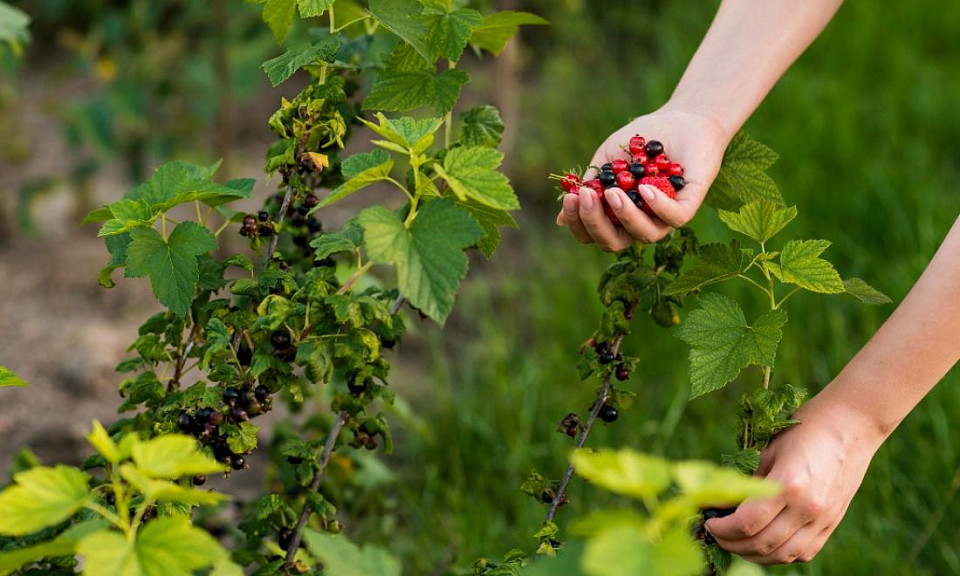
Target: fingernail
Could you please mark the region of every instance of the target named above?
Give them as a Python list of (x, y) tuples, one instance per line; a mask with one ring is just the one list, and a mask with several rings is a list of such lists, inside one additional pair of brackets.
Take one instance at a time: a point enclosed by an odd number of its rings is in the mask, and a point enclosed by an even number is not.
[(609, 189), (605, 191), (605, 197), (607, 202), (610, 206), (616, 210), (622, 209), (623, 204), (620, 195), (613, 190)]
[(650, 186), (644, 185), (639, 187), (638, 188), (639, 192), (644, 201), (648, 202), (652, 202), (656, 196), (654, 192)]
[(567, 194), (563, 200), (563, 209), (565, 213), (569, 216), (575, 216), (577, 213), (577, 206), (576, 195), (572, 194)]
[(582, 189), (580, 196), (580, 202), (582, 207), (586, 210), (592, 210), (594, 205), (594, 198), (596, 193), (590, 189)]

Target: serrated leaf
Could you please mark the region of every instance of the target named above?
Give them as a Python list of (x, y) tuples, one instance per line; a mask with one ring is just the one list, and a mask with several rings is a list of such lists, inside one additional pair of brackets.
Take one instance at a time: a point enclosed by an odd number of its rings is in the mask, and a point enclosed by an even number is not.
[(481, 26), (484, 22), (483, 16), (476, 10), (465, 8), (459, 8), (448, 11), (445, 2), (437, 5), (429, 5), (423, 11), (421, 17), (427, 26), (426, 46), (432, 59), (435, 60), (442, 57), (453, 62), (459, 61), (474, 28)]
[(698, 506), (737, 505), (749, 498), (768, 498), (780, 493), (781, 485), (756, 477), (746, 475), (736, 470), (721, 467), (709, 462), (695, 461), (673, 462), (671, 473), (685, 499), (689, 500)]
[(175, 314), (182, 317), (186, 315), (194, 296), (199, 280), (198, 256), (217, 248), (216, 238), (208, 229), (191, 222), (187, 221), (179, 223), (166, 242), (154, 228), (137, 228), (131, 231), (132, 240), (127, 250), (127, 260), (124, 274), (128, 277), (138, 277), (149, 276), (154, 295)]
[(484, 254), (487, 258), (491, 257), (500, 243), (501, 239), (500, 227), (518, 227), (517, 223), (511, 214), (507, 211), (466, 200), (457, 205), (467, 210), (470, 214), (480, 225), (484, 232), (484, 236), (475, 244)]
[(739, 242), (733, 240), (729, 245), (714, 243), (703, 245), (700, 251), (698, 260), (691, 266), (682, 272), (678, 278), (663, 290), (663, 295), (674, 295), (685, 294), (739, 275), (747, 268), (753, 256), (753, 251), (742, 249)]
[(420, 18), (423, 7), (420, 3), (407, 0), (370, 0), (368, 10), (371, 16), (385, 28), (411, 46), (426, 60), (430, 60), (429, 51), (426, 44), (427, 27)]
[(838, 273), (831, 263), (818, 256), (832, 244), (825, 240), (808, 240), (802, 241), (792, 240), (785, 245), (780, 254), (779, 265), (768, 265), (768, 269), (782, 282), (791, 283), (813, 292), (828, 294), (845, 292), (845, 287)]
[(257, 434), (259, 430), (257, 426), (248, 422), (241, 422), (234, 433), (228, 436), (227, 443), (232, 452), (239, 454), (245, 454), (251, 452), (256, 449), (258, 442)]
[(461, 69), (448, 69), (436, 75), (431, 71), (400, 72), (384, 71), (378, 74), (369, 93), (363, 103), (363, 110), (376, 110), (404, 112), (430, 106), (437, 114), (444, 114), (451, 111), (459, 98), (462, 86), (469, 80), (469, 75)]
[(470, 199), (493, 208), (504, 210), (516, 210), (520, 208), (519, 201), (506, 176), (498, 170), (504, 156), (499, 150), (480, 146), (473, 147), (460, 147), (449, 150), (444, 160), (443, 168), (437, 170), (460, 200)]
[(719, 217), (730, 228), (762, 244), (769, 240), (789, 224), (797, 216), (797, 210), (795, 206), (783, 208), (767, 200), (756, 200), (741, 207), (737, 213), (724, 210), (718, 210)]
[(176, 434), (169, 434), (135, 444), (130, 452), (139, 472), (153, 478), (171, 479), (202, 474), (207, 474), (224, 471), (226, 467), (198, 448), (197, 441), (192, 437)]
[(888, 296), (871, 286), (862, 279), (854, 277), (843, 281), (845, 293), (868, 305), (880, 305), (892, 303), (892, 301)]
[(188, 519), (180, 517), (164, 517), (150, 522), (138, 534), (136, 540), (130, 540), (120, 533), (104, 530), (85, 537), (78, 545), (78, 553), (85, 558), (83, 576), (192, 576), (195, 571), (211, 566), (224, 558), (226, 553), (217, 541), (206, 532), (191, 525)]
[(671, 527), (657, 540), (652, 540), (648, 532), (642, 524), (620, 523), (598, 533), (588, 540), (581, 561), (581, 567), (588, 576), (628, 575), (659, 576), (697, 576), (703, 573), (704, 557), (700, 547), (692, 541), (686, 530), (681, 527)]
[(347, 180), (332, 192), (319, 203), (316, 209), (324, 208), (370, 185), (388, 178), (390, 173), (394, 166), (394, 162), (387, 152), (378, 149), (372, 151), (353, 155), (343, 161), (341, 168), (344, 178)]
[(486, 50), (497, 56), (501, 53), (510, 39), (518, 33), (520, 25), (545, 25), (549, 22), (541, 17), (531, 13), (510, 11), (501, 11), (496, 13), (485, 16), (481, 25), (473, 29), (469, 42), (478, 48)]
[(284, 53), (277, 57), (264, 62), (261, 68), (267, 75), (272, 85), (277, 86), (288, 79), (304, 66), (317, 62), (333, 62), (340, 47), (340, 37), (336, 36), (327, 36), (315, 42), (302, 44), (288, 48)]
[(459, 116), (460, 130), (458, 140), (463, 146), (483, 146), (495, 148), (502, 142), (502, 135), (505, 128), (498, 109), (490, 105), (479, 105), (465, 111)]
[(778, 159), (778, 155), (768, 147), (751, 138), (746, 132), (740, 131), (731, 141), (724, 155), (720, 170), (707, 197), (708, 203), (718, 208), (735, 209), (741, 205), (756, 200), (765, 199), (779, 206), (785, 204), (776, 183), (765, 173), (773, 163)]
[(430, 146), (423, 143), (429, 139), (432, 144), (432, 137), (443, 123), (443, 118), (431, 118), (417, 119), (406, 117), (390, 119), (378, 111), (375, 116), (378, 121), (378, 125), (361, 119), (364, 124), (376, 133), (399, 147), (403, 154), (410, 150), (419, 149), (425, 149)]
[(326, 10), (333, 6), (335, 0), (298, 0), (298, 6), (301, 18), (309, 18), (322, 16)]
[(0, 387), (25, 387), (29, 385), (9, 369), (3, 366), (0, 366)]
[(270, 29), (278, 43), (282, 43), (286, 37), (293, 23), (296, 13), (298, 0), (252, 0), (256, 2), (264, 4), (261, 17)]
[(333, 254), (343, 252), (353, 252), (358, 246), (352, 239), (341, 233), (325, 233), (310, 243), (310, 246), (316, 249), (314, 256), (316, 260), (322, 260)]
[(370, 545), (365, 545), (362, 549), (350, 541), (344, 536), (318, 532), (308, 529), (304, 533), (304, 540), (311, 554), (322, 561), (324, 566), (324, 572), (332, 576), (401, 576), (401, 567), (399, 561), (392, 557), (386, 550)]
[(615, 451), (608, 449), (589, 451), (580, 449), (573, 452), (571, 459), (577, 473), (593, 483), (613, 492), (641, 499), (652, 498), (670, 486), (670, 469), (667, 461), (659, 457), (640, 453), (630, 449)]
[(442, 325), (451, 311), (460, 280), (465, 276), (468, 264), (463, 249), (473, 244), (483, 236), (483, 228), (466, 212), (447, 199), (438, 199), (424, 205), (408, 229), (397, 214), (379, 206), (366, 209), (358, 215), (356, 221), (364, 228), (364, 242), (369, 258), (376, 263), (393, 264), (397, 266), (400, 290), (414, 306)]
[(15, 536), (23, 536), (57, 524), (71, 517), (82, 509), (89, 494), (88, 484), (89, 476), (76, 468), (61, 465), (54, 467), (37, 467), (15, 474), (13, 478), (14, 484), (0, 493), (0, 534)]
[(783, 310), (767, 311), (751, 326), (747, 324), (743, 311), (735, 301), (726, 296), (714, 293), (707, 293), (702, 296), (700, 309), (693, 311), (677, 329), (676, 336), (690, 345), (691, 398), (719, 389), (734, 379), (743, 368), (751, 365), (772, 366), (778, 345), (782, 337), (782, 328), (788, 317)]

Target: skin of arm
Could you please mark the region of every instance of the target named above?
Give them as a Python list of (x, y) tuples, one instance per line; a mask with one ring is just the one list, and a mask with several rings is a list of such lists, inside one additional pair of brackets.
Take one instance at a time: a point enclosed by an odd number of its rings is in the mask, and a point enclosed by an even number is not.
[(606, 251), (619, 251), (638, 241), (650, 243), (663, 238), (672, 228), (686, 224), (696, 214), (719, 169), (723, 154), (730, 140), (781, 76), (819, 34), (837, 11), (843, 0), (723, 0), (710, 28), (669, 101), (657, 111), (634, 120), (611, 135), (595, 153), (590, 165), (599, 166), (614, 159), (627, 157), (623, 149), (634, 134), (663, 141), (672, 159), (685, 166), (688, 185), (673, 200), (652, 186), (640, 186), (640, 193), (657, 217), (649, 217), (635, 206), (618, 187), (605, 191), (606, 199), (624, 227), (615, 227), (604, 214), (597, 193), (584, 187), (578, 194), (567, 194), (556, 223), (568, 227), (575, 238), (584, 243), (596, 243)]
[(794, 415), (802, 423), (778, 435), (763, 453), (759, 474), (782, 484), (785, 490), (776, 498), (744, 503), (733, 515), (705, 523), (721, 547), (755, 562), (767, 564), (810, 560), (817, 554), (843, 517), (877, 449), (921, 399), (935, 386), (960, 359), (960, 224), (959, 218), (919, 280), (892, 316), (831, 383)]

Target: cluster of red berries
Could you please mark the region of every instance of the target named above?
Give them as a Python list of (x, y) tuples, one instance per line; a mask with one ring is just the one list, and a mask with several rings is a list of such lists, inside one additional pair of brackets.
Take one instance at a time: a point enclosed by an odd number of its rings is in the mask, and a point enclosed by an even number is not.
[(588, 187), (597, 192), (605, 212), (614, 224), (619, 224), (619, 220), (607, 203), (603, 191), (609, 188), (617, 187), (624, 191), (633, 203), (651, 217), (655, 216), (654, 212), (644, 203), (639, 192), (639, 186), (654, 186), (669, 197), (674, 199), (677, 192), (686, 186), (683, 166), (670, 160), (666, 154), (662, 142), (655, 140), (646, 141), (644, 137), (637, 135), (630, 139), (627, 151), (631, 159), (617, 159), (600, 167), (596, 178), (584, 181), (580, 176), (571, 172), (559, 179), (564, 192), (578, 194), (580, 187)]

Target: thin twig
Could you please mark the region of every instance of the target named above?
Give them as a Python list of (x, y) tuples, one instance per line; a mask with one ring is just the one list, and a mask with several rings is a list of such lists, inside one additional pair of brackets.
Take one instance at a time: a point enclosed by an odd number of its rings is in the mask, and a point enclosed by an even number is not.
[[(275, 230), (275, 232), (271, 237), (268, 249), (264, 257), (263, 270), (265, 273), (269, 268), (269, 264), (277, 245), (279, 238), (279, 231)], [(277, 222), (278, 224), (282, 223), (289, 208), (293, 190), (288, 185), (277, 216)]]
[[(321, 482), (340, 433), (345, 423), (347, 415), (344, 411), (339, 411), (331, 428), (319, 461), (319, 465), (309, 488), (312, 493), (318, 491)], [(313, 510), (308, 499), (304, 504), (301, 515), (295, 528), (293, 536), (287, 550), (284, 566), (285, 570), (293, 565), (294, 559), (303, 537), (303, 532)]]
[[(576, 442), (576, 448), (580, 449), (584, 446), (597, 419), (601, 409), (609, 399), (611, 391), (611, 378), (609, 374), (604, 380), (600, 391), (591, 410), (588, 418)], [(552, 522), (559, 507), (565, 499), (567, 489), (575, 472), (575, 465), (569, 464), (548, 512), (546, 522)], [(612, 353), (615, 357), (618, 353), (624, 334), (616, 337), (613, 343)]]
[(401, 294), (398, 294), (397, 298), (392, 305), (390, 309), (390, 314), (395, 315), (399, 310), (402, 306), (405, 301), (405, 297)]
[(193, 347), (198, 327), (198, 323), (194, 322), (188, 335), (187, 340), (177, 359), (174, 376), (171, 381), (171, 385), (175, 385), (179, 386), (181, 378), (183, 374), (183, 369), (187, 359)]

